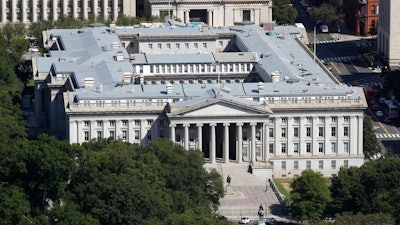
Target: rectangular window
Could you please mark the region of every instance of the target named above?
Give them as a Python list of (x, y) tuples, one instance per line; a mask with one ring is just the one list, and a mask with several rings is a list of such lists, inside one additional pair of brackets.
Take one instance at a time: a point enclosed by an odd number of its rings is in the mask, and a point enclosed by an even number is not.
[(176, 43), (176, 48), (179, 49), (180, 49), (180, 43)]
[(139, 130), (134, 130), (134, 140), (139, 140), (140, 138), (140, 134)]
[(286, 161), (282, 161), (281, 166), (282, 166), (282, 170), (286, 170)]
[(90, 127), (90, 121), (84, 121), (84, 127)]
[(188, 49), (189, 49), (189, 43), (185, 43), (185, 48)]
[(284, 138), (286, 137), (286, 128), (281, 128), (281, 137)]
[(115, 140), (115, 131), (109, 131), (109, 137), (111, 140)]
[(286, 153), (286, 143), (281, 143), (281, 153)]
[(162, 48), (162, 44), (160, 42), (158, 45), (157, 43), (158, 49), (160, 49)]
[(334, 123), (338, 122), (337, 121), (337, 117), (332, 116), (331, 118), (331, 122)]
[(311, 127), (306, 127), (306, 135), (307, 137), (311, 137)]
[(128, 127), (128, 121), (126, 120), (122, 120), (122, 126), (126, 127), (127, 125)]
[(97, 121), (97, 127), (103, 127), (103, 121)]
[(153, 48), (153, 45), (152, 44), (148, 44), (148, 48), (151, 49)]
[(258, 146), (256, 148), (256, 155), (257, 157), (261, 157), (261, 148), (262, 147)]
[(307, 117), (306, 120), (307, 120), (307, 124), (311, 124), (312, 122), (312, 117)]
[(203, 48), (207, 48), (207, 43), (203, 43)]
[(306, 169), (311, 169), (311, 161), (306, 161)]
[(299, 136), (299, 128), (298, 127), (294, 127), (294, 137), (298, 138)]
[(102, 139), (102, 131), (97, 131), (97, 139)]
[(350, 117), (349, 116), (345, 116), (344, 118), (344, 122), (347, 123), (349, 123), (350, 119)]
[(298, 117), (294, 117), (293, 119), (295, 124), (299, 124), (300, 120), (300, 118)]
[(294, 143), (293, 145), (293, 149), (294, 153), (298, 153), (299, 151), (299, 143)]
[(331, 127), (331, 136), (334, 137), (336, 136), (336, 127)]
[(298, 161), (294, 161), (294, 165), (293, 166), (296, 171), (298, 168)]
[(147, 133), (147, 139), (150, 140), (152, 139), (152, 135), (150, 130), (148, 130)]
[(219, 41), (219, 46), (222, 47), (223, 47), (223, 41)]
[(198, 48), (198, 43), (194, 43), (194, 48), (198, 49), (196, 48)]
[(343, 151), (346, 153), (350, 152), (349, 151), (349, 143), (348, 142), (344, 142), (343, 145)]
[(306, 151), (307, 153), (311, 153), (311, 143), (306, 143)]
[(344, 160), (344, 168), (348, 168), (349, 167), (349, 163), (348, 160)]
[(147, 120), (147, 125), (150, 126), (153, 124), (153, 120)]
[(243, 14), (242, 21), (251, 21), (251, 11), (249, 10), (243, 10), (242, 13), (243, 13), (242, 16)]
[(170, 49), (171, 49), (171, 44), (169, 43), (167, 43), (167, 48)]
[(332, 169), (336, 169), (336, 160), (331, 160), (331, 167)]
[(122, 132), (122, 140), (126, 141), (127, 139), (127, 132), (128, 131), (124, 130)]
[(247, 147), (243, 147), (243, 152), (242, 153), (244, 157), (247, 157), (248, 153), (247, 155), (248, 151), (248, 148)]
[(319, 153), (323, 153), (324, 151), (324, 143), (320, 142), (319, 141), (318, 146)]
[(272, 154), (274, 153), (274, 144), (273, 143), (269, 143), (269, 153)]
[(323, 169), (324, 168), (323, 164), (323, 160), (319, 160), (319, 169)]
[(372, 15), (376, 14), (376, 5), (372, 5), (371, 8), (371, 13)]
[(323, 127), (319, 127), (318, 137), (319, 135), (319, 137), (323, 137), (324, 135), (324, 128)]
[(320, 123), (324, 123), (325, 119), (324, 117), (318, 117), (319, 124)]
[(275, 121), (274, 118), (269, 118), (269, 122), (270, 124), (274, 124)]
[(90, 139), (90, 132), (88, 131), (84, 131), (84, 139), (85, 141), (89, 141)]
[(347, 127), (344, 127), (343, 134), (343, 136), (348, 137), (349, 135), (349, 127), (345, 126)]
[(135, 120), (134, 123), (135, 126), (140, 126), (140, 120)]
[(332, 153), (336, 153), (336, 142), (332, 142), (331, 145), (331, 151)]
[(283, 124), (287, 124), (287, 119), (288, 118), (285, 117), (281, 118), (282, 125)]
[(269, 137), (272, 138), (274, 137), (274, 129), (273, 128), (269, 128)]

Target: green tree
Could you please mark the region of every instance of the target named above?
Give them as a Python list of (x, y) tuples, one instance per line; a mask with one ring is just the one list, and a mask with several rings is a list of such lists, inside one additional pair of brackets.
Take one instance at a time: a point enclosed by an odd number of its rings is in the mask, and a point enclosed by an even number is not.
[(331, 24), (342, 22), (345, 15), (337, 11), (337, 8), (333, 5), (329, 3), (323, 3), (318, 7), (314, 7), (313, 10), (312, 16), (315, 18), (319, 18), (328, 23)]
[(290, 0), (277, 0), (273, 2), (272, 13), (273, 19), (278, 25), (289, 24), (294, 24), (295, 20), (297, 16), (297, 12), (296, 8), (292, 5)]
[(295, 179), (291, 185), (292, 188), (290, 201), (289, 204), (289, 210), (292, 215), (294, 219), (302, 221), (307, 220), (314, 222), (321, 220), (324, 216), (325, 210), (330, 200), (330, 193), (327, 184), (326, 180), (319, 174), (311, 170), (306, 170), (302, 172), (300, 177)]
[(24, 216), (29, 214), (30, 210), (30, 205), (26, 197), (23, 189), (17, 186), (13, 185), (9, 185), (6, 183), (2, 183), (0, 186), (0, 224), (20, 224), (24, 220)]
[(372, 122), (371, 118), (369, 116), (365, 116), (363, 120), (363, 152), (366, 159), (372, 159), (381, 154), (382, 154), (382, 150), (379, 142), (376, 137), (374, 130), (373, 132)]
[(390, 214), (382, 213), (367, 214), (365, 215), (361, 213), (354, 214), (350, 212), (343, 212), (345, 213), (337, 214), (335, 217), (335, 225), (358, 225), (373, 224), (377, 224), (394, 225), (396, 224), (393, 218)]

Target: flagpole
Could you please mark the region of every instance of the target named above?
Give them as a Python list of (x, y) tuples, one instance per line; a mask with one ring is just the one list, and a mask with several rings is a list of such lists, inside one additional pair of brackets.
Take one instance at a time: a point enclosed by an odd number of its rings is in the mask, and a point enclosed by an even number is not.
[(314, 36), (314, 61), (316, 61), (316, 26), (314, 26), (314, 34), (313, 32)]

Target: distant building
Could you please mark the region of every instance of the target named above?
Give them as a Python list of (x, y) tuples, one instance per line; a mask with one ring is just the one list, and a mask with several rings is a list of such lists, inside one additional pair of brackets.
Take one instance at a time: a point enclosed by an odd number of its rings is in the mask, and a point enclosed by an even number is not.
[(136, 17), (136, 0), (1, 0), (0, 3), (0, 25), (9, 22), (24, 22), (22, 23), (36, 22), (42, 20), (48, 20), (53, 21), (58, 19), (63, 16), (81, 19), (88, 19), (91, 15), (96, 18), (101, 17), (107, 20), (115, 21), (119, 16), (124, 15), (131, 17)]
[(380, 9), (379, 18), (379, 23), (377, 47), (379, 53), (387, 62), (390, 67), (396, 69), (400, 69), (400, 15), (399, 17), (400, 9), (400, 2), (397, 0), (380, 0), (379, 5), (379, 11)]
[(80, 29), (57, 29), (44, 31), (43, 41), (47, 56), (33, 58), (33, 75), (35, 82), (35, 127), (73, 143), (81, 144), (95, 139), (108, 138), (144, 145), (158, 138), (167, 138), (187, 149), (199, 149), (208, 163), (241, 163), (252, 164), (253, 172), (276, 177), (297, 177), (306, 169), (312, 169), (327, 177), (336, 175), (341, 167), (360, 166), (364, 163), (363, 144), (363, 116), (367, 105), (362, 87), (352, 87), (339, 83), (329, 71), (317, 58), (314, 62), (312, 54), (301, 41), (304, 29), (292, 26), (265, 26), (243, 23), (228, 27), (208, 28), (179, 26), (183, 24), (170, 22), (165, 24), (158, 24), (157, 28), (92, 26)]
[(379, 5), (379, 0), (346, 0), (342, 2), (342, 8), (345, 15), (345, 20), (347, 28), (355, 32), (357, 36), (373, 36), (377, 34), (378, 25)]

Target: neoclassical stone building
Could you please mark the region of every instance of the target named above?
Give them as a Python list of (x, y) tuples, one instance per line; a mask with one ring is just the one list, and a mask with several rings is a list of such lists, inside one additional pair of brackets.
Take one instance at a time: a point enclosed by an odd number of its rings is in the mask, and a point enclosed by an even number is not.
[(267, 30), (257, 25), (238, 24), (227, 28), (164, 27), (160, 28), (141, 28), (127, 27), (112, 29), (102, 26), (94, 26), (76, 30), (50, 30), (44, 32), (44, 42), (48, 57), (37, 57), (33, 61), (35, 84), (35, 124), (49, 133), (73, 143), (81, 143), (100, 138), (111, 138), (144, 145), (158, 138), (167, 138), (182, 145), (187, 150), (193, 149), (201, 151), (208, 163), (248, 163), (270, 175), (277, 177), (297, 177), (304, 169), (312, 169), (328, 177), (336, 174), (340, 167), (360, 166), (364, 163), (363, 146), (363, 112), (367, 105), (362, 89), (340, 84), (318, 60), (314, 61), (308, 50), (301, 42), (301, 29), (294, 27), (277, 27), (273, 30)]

